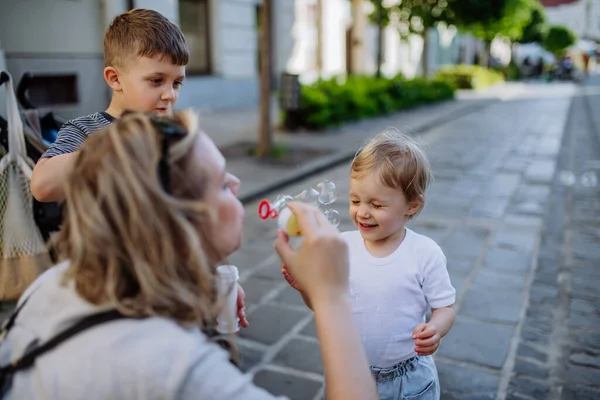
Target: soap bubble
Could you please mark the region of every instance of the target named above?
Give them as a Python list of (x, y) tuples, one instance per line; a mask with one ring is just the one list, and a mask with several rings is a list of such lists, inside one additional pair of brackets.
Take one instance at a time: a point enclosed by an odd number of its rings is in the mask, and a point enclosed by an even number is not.
[(289, 202), (294, 200), (294, 198), (288, 195), (280, 194), (273, 203), (271, 207), (271, 208), (275, 210), (279, 213), (286, 207)]
[(329, 222), (333, 225), (337, 227), (340, 223), (340, 217), (338, 211), (334, 209), (329, 209), (324, 212), (324, 213)]
[(598, 179), (596, 173), (593, 171), (588, 171), (584, 173), (583, 173), (580, 179), (581, 184), (585, 187), (590, 188), (596, 187), (598, 183)]
[(576, 176), (570, 171), (561, 171), (558, 176), (558, 179), (560, 183), (566, 186), (571, 186), (575, 184), (577, 180)]
[(309, 188), (311, 189), (304, 190), (299, 194), (294, 197), (294, 199), (302, 202), (314, 205), (318, 205), (319, 200), (319, 192), (313, 188)]
[(334, 183), (330, 181), (326, 180), (316, 185), (316, 187), (319, 193), (318, 199), (319, 203), (325, 205), (332, 204), (337, 198), (336, 187)]
[(331, 224), (337, 227), (340, 223), (340, 216), (337, 210), (328, 207), (337, 200), (336, 186), (333, 182), (326, 180), (320, 182), (313, 188), (306, 189), (296, 195), (279, 194), (273, 202), (263, 198), (258, 207), (258, 215), (262, 220), (273, 219), (278, 219), (278, 224), (280, 223), (288, 205), (291, 201), (296, 201), (315, 206), (323, 213)]

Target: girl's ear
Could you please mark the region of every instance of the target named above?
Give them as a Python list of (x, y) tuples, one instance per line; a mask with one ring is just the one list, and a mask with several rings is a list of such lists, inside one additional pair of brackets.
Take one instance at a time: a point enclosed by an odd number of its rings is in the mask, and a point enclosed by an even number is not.
[(424, 196), (419, 194), (418, 198), (408, 203), (407, 217), (411, 217), (421, 210), (424, 204)]

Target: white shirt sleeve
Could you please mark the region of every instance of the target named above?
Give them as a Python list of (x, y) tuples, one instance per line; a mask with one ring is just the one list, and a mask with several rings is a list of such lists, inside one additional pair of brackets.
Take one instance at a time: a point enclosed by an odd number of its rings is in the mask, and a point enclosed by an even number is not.
[(435, 250), (430, 252), (428, 257), (426, 257), (423, 272), (423, 291), (429, 307), (434, 308), (441, 308), (450, 306), (455, 303), (455, 290), (451, 283), (447, 268), (447, 260), (441, 248), (437, 246)]

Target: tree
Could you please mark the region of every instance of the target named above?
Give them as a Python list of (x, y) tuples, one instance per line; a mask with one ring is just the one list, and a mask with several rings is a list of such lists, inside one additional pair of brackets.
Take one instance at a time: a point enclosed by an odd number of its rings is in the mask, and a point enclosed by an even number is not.
[(548, 32), (543, 43), (544, 48), (558, 56), (562, 55), (567, 48), (572, 45), (576, 42), (577, 37), (575, 33), (569, 29), (563, 26), (552, 26), (548, 28)]
[(376, 24), (378, 29), (377, 54), (377, 58), (376, 62), (377, 66), (376, 72), (376, 76), (379, 77), (381, 76), (381, 68), (383, 61), (383, 39), (384, 29), (389, 23), (389, 11), (385, 8), (383, 4), (383, 0), (371, 0), (375, 8), (374, 12)]
[(371, 15), (371, 20), (376, 23), (380, 30), (392, 23), (395, 24), (402, 39), (407, 39), (412, 34), (419, 34), (423, 39), (423, 54), (421, 60), (423, 73), (427, 76), (427, 34), (430, 29), (440, 22), (452, 23), (452, 10), (449, 6), (453, 0), (406, 0), (398, 1), (386, 7), (381, 0), (370, 0), (374, 6), (374, 11)]
[(538, 3), (537, 0), (455, 0), (451, 5), (453, 12), (454, 19), (459, 28), (470, 33), (484, 41), (486, 46), (485, 53), (481, 59), (481, 64), (488, 66), (491, 43), (496, 36), (500, 34), (513, 41), (517, 40), (522, 36), (524, 28), (530, 23), (533, 11)]
[(259, 139), (257, 153), (260, 157), (268, 156), (271, 150), (272, 144), (271, 107), (271, 58), (270, 54), (271, 48), (271, 0), (263, 0), (260, 9), (259, 33), (260, 37), (260, 58), (261, 62), (260, 81), (260, 116)]
[(521, 37), (516, 40), (519, 43), (541, 43), (544, 41), (548, 28), (546, 15), (544, 7), (540, 3), (536, 3), (532, 8), (530, 22), (524, 27)]
[(428, 33), (430, 29), (435, 27), (439, 23), (443, 22), (448, 25), (453, 24), (454, 20), (453, 10), (448, 0), (403, 0), (398, 7), (397, 11), (401, 21), (410, 28), (407, 30), (412, 33), (417, 33), (422, 37), (423, 43), (423, 50), (421, 60), (421, 69), (424, 76), (428, 76)]
[(455, 21), (459, 27), (464, 27), (468, 28), (477, 25), (486, 26), (499, 20), (504, 16), (506, 7), (508, 2), (507, 0), (452, 0), (451, 7)]

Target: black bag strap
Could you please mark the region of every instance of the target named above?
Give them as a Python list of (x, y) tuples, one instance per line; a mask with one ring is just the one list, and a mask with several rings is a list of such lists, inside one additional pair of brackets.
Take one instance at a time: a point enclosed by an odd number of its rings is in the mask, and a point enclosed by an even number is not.
[[(113, 309), (106, 311), (91, 315), (82, 319), (72, 326), (59, 333), (40, 346), (27, 353), (20, 358), (7, 365), (0, 367), (0, 374), (11, 374), (17, 371), (29, 368), (33, 365), (37, 357), (51, 350), (68, 339), (81, 332), (98, 325), (116, 320), (128, 318), (137, 318), (121, 314), (118, 310)], [(5, 334), (14, 322), (14, 319), (24, 304), (25, 302), (15, 311), (5, 328)]]
[(7, 319), (3, 325), (1, 330), (0, 331), (0, 342), (6, 335), (10, 330), (14, 324), (15, 321), (19, 313), (23, 307), (27, 302), (29, 300), (29, 296), (23, 300), (23, 301), (11, 314), (9, 318)]

